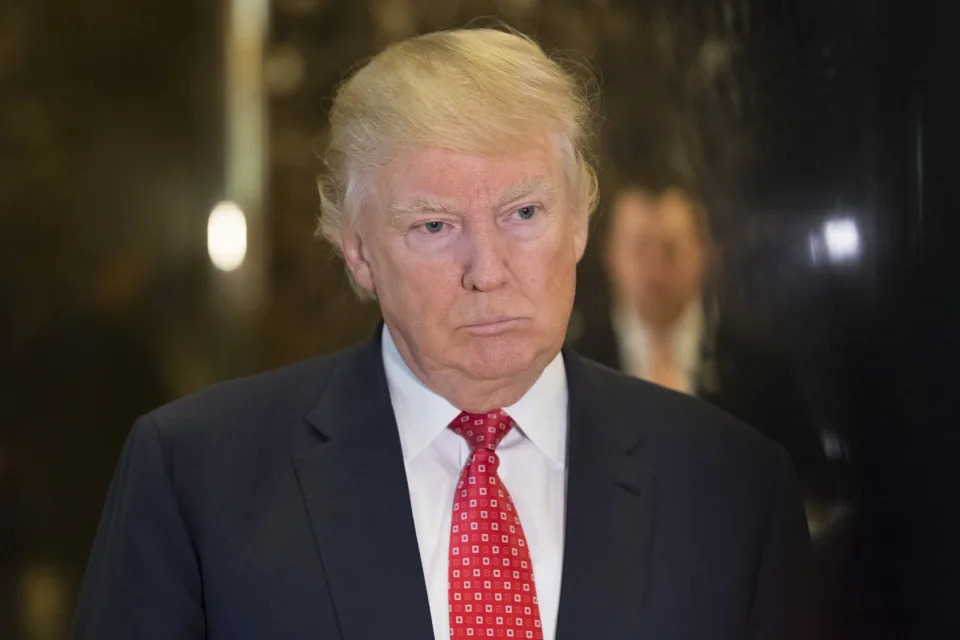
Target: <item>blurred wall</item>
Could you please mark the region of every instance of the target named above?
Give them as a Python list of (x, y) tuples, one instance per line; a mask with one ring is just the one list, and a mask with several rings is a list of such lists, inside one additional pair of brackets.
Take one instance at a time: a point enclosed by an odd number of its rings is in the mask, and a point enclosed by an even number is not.
[(220, 169), (219, 34), (216, 5), (177, 0), (147, 0), (135, 3), (11, 0), (0, 5), (0, 349), (0, 404), (5, 408), (0, 435), (0, 638), (62, 638), (113, 466), (132, 420), (149, 408), (215, 379), (207, 365), (190, 367), (204, 343), (204, 212), (217, 196)]

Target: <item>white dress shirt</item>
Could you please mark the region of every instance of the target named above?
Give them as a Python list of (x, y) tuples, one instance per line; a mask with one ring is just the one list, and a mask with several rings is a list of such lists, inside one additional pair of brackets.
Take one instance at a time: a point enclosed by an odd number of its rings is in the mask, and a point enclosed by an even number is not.
[[(702, 303), (697, 299), (686, 307), (674, 324), (668, 330), (672, 356), (681, 371), (681, 392), (696, 396), (696, 386), (700, 364), (700, 351), (705, 319)], [(624, 306), (613, 309), (612, 323), (617, 342), (621, 365), (624, 373), (646, 380), (651, 378), (651, 362), (650, 351), (651, 333), (634, 309)]]
[[(560, 591), (565, 519), (567, 407), (568, 403), (567, 382), (562, 356), (558, 354), (527, 393), (514, 405), (503, 408), (519, 426), (507, 434), (496, 449), (500, 459), (499, 476), (512, 497), (524, 530), (533, 566), (544, 640), (555, 640)], [(454, 493), (458, 480), (471, 452), (467, 442), (446, 427), (459, 415), (460, 410), (432, 391), (413, 374), (400, 355), (388, 329), (383, 327), (382, 354), (391, 401), (398, 426), (416, 532), (427, 588), (435, 640), (450, 640), (448, 597), (448, 555)]]

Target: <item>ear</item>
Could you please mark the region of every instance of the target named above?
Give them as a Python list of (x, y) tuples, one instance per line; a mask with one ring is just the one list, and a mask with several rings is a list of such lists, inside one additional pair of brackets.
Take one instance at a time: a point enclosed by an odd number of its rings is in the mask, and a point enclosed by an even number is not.
[(356, 230), (351, 230), (341, 238), (340, 248), (347, 266), (356, 284), (376, 297), (376, 288), (373, 270), (369, 256), (368, 248), (361, 234)]
[(612, 225), (613, 221), (607, 220), (602, 230), (601, 245), (601, 262), (606, 273), (610, 278), (616, 271), (617, 267), (616, 262), (619, 258), (618, 252), (619, 248), (615, 245), (614, 238), (614, 234), (615, 230)]
[(574, 216), (573, 224), (574, 244), (576, 259), (578, 263), (582, 258), (584, 254), (589, 234), (589, 228), (590, 216), (583, 212), (576, 212)]

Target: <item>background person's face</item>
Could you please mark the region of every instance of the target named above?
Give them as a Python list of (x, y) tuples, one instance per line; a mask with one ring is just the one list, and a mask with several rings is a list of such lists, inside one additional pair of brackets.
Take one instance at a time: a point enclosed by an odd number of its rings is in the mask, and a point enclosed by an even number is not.
[(684, 308), (701, 293), (704, 275), (704, 243), (697, 229), (690, 201), (672, 191), (657, 199), (639, 191), (629, 191), (622, 194), (615, 202), (607, 249), (607, 266), (614, 292), (621, 304), (633, 305), (643, 321), (659, 331), (665, 329), (678, 319)]
[(447, 374), (488, 381), (535, 375), (556, 355), (563, 343), (574, 298), (576, 265), (583, 253), (587, 231), (587, 216), (570, 209), (560, 166), (551, 145), (536, 143), (523, 152), (504, 157), (483, 157), (430, 147), (404, 153), (382, 172), (379, 193), (364, 212), (361, 260), (347, 259), (359, 284), (377, 294), (383, 316), (408, 364), (422, 378)]

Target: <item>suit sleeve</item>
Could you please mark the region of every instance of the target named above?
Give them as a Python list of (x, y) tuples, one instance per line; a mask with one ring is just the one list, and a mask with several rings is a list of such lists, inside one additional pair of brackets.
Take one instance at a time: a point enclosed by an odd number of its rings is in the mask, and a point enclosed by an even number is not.
[(156, 424), (148, 415), (137, 421), (124, 447), (110, 486), (79, 597), (71, 637), (75, 640), (176, 639), (180, 640), (203, 639), (205, 634), (199, 562), (173, 489), (167, 453)]
[(811, 583), (813, 562), (812, 550), (799, 487), (795, 471), (786, 452), (778, 447), (772, 481), (772, 489), (767, 518), (766, 533), (755, 582), (750, 614), (750, 640), (786, 639), (798, 640), (810, 638), (817, 625), (812, 605)]

